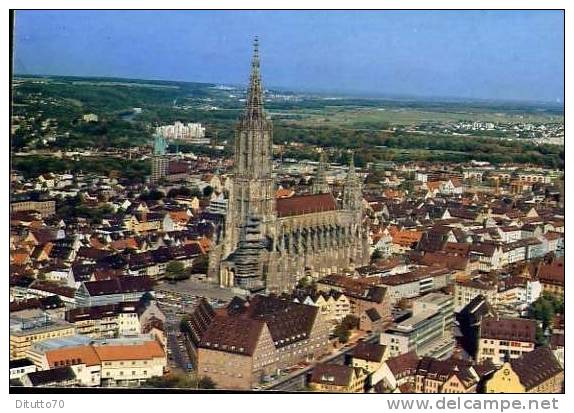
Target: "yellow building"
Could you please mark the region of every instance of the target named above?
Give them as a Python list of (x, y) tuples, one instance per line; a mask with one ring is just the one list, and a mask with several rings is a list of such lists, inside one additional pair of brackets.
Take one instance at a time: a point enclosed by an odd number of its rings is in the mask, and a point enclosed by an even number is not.
[(12, 313), (10, 317), (10, 360), (18, 359), (26, 357), (26, 351), (35, 343), (45, 340), (70, 336), (75, 335), (75, 328), (73, 324), (60, 320), (51, 320), (48, 316), (26, 311), (21, 311), (16, 313)]
[(485, 393), (560, 393), (564, 391), (564, 371), (560, 364), (552, 352), (548, 348), (542, 347), (526, 354), (522, 357), (503, 364), (501, 368), (493, 374), (491, 378), (485, 383)]
[(370, 374), (377, 372), (381, 368), (383, 364), (390, 356), (390, 349), (384, 345), (361, 342), (351, 351), (351, 365), (354, 367), (363, 369)]
[(342, 293), (337, 291), (330, 291), (328, 292), (319, 292), (315, 294), (308, 294), (296, 295), (294, 298), (294, 302), (298, 302), (304, 304), (319, 307), (321, 315), (326, 322), (330, 324), (332, 329), (346, 317), (346, 316), (351, 314), (351, 306), (349, 298)]
[(139, 384), (151, 378), (163, 375), (167, 364), (166, 355), (160, 343), (150, 338), (143, 337), (139, 339), (112, 339), (104, 341), (57, 348), (36, 348), (27, 355), (33, 360), (39, 370), (50, 370), (65, 367), (71, 367), (74, 371), (78, 383), (83, 386), (126, 386)]
[(140, 383), (152, 377), (163, 375), (167, 362), (166, 355), (160, 343), (154, 340), (131, 345), (103, 345), (93, 346), (101, 363), (101, 379), (103, 383), (109, 382), (118, 385), (126, 385)]

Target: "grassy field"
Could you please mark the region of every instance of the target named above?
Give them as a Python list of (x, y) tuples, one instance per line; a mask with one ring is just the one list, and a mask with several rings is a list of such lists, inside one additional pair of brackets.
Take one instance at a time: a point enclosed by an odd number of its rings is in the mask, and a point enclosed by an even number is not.
[(500, 123), (515, 122), (530, 122), (534, 123), (554, 121), (564, 121), (563, 117), (531, 114), (518, 114), (494, 112), (446, 111), (427, 111), (405, 108), (390, 109), (386, 108), (326, 108), (322, 109), (294, 109), (288, 112), (272, 113), (273, 117), (283, 123), (307, 127), (319, 127), (324, 126), (351, 127), (395, 125), (413, 125), (423, 122), (445, 122), (472, 121)]

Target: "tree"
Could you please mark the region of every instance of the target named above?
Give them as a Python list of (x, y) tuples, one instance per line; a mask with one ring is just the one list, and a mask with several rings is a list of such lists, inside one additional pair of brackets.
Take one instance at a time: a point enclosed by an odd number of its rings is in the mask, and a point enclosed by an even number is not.
[(296, 286), (298, 288), (305, 289), (310, 288), (315, 289), (316, 285), (316, 281), (311, 278), (307, 276), (302, 276), (304, 277), (300, 278)]
[(203, 192), (203, 196), (206, 198), (208, 198), (213, 194), (214, 190), (209, 184), (208, 186), (204, 187)]
[(204, 376), (200, 378), (197, 384), (197, 387), (201, 389), (216, 389), (216, 383), (208, 376)]
[(399, 186), (398, 188), (408, 193), (411, 193), (414, 189), (414, 181), (410, 180), (404, 180)]
[(383, 254), (381, 250), (382, 249), (376, 248), (371, 256), (371, 260), (377, 260), (383, 258)]
[(175, 198), (179, 196), (185, 197), (189, 197), (192, 196), (192, 190), (184, 186), (182, 186), (178, 188), (173, 188), (168, 191), (167, 196), (169, 198)]
[(341, 322), (346, 328), (350, 330), (355, 329), (359, 327), (359, 318), (353, 315), (347, 315)]
[(542, 330), (545, 331), (550, 325), (556, 314), (564, 314), (564, 302), (561, 297), (550, 294), (545, 294), (539, 298), (530, 306), (530, 316), (542, 323)]
[(352, 315), (348, 315), (334, 328), (334, 335), (338, 338), (340, 343), (344, 343), (348, 342), (348, 340), (351, 334), (351, 330), (358, 328), (359, 324), (359, 319)]
[(182, 262), (178, 261), (171, 261), (166, 267), (165, 276), (167, 279), (175, 281), (181, 280), (189, 278), (190, 274), (185, 268)]
[(188, 322), (190, 321), (190, 317), (188, 315), (184, 315), (180, 321), (179, 325), (181, 333), (186, 333), (188, 330)]
[(537, 346), (545, 346), (548, 342), (548, 340), (544, 333), (545, 330), (540, 326), (538, 324), (536, 327), (535, 341)]
[(350, 330), (342, 323), (338, 325), (337, 325), (334, 330), (334, 335), (338, 338), (339, 342), (343, 344), (348, 342), (348, 340), (350, 336)]
[(181, 373), (171, 373), (163, 376), (153, 377), (147, 380), (143, 385), (143, 387), (154, 388), (175, 388), (198, 389), (216, 389), (216, 384), (209, 376), (203, 376), (198, 379), (196, 375), (185, 374)]
[(140, 194), (140, 199), (144, 201), (151, 200), (157, 201), (160, 200), (165, 197), (165, 194), (161, 191), (154, 189), (150, 191), (142, 194), (141, 196)]
[(196, 257), (193, 261), (192, 268), (192, 272), (194, 273), (205, 274), (208, 272), (209, 258), (208, 254), (203, 254)]

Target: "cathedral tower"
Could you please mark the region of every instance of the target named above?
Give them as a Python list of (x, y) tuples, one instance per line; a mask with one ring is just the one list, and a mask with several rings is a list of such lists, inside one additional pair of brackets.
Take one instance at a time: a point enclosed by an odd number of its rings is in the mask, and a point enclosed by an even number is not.
[(250, 79), (245, 108), (241, 114), (236, 128), (233, 187), (231, 196), (232, 208), (228, 230), (232, 232), (230, 244), (228, 248), (232, 249), (238, 244), (240, 230), (248, 221), (250, 217), (257, 216), (261, 223), (261, 231), (263, 236), (270, 235), (272, 224), (275, 218), (274, 195), (274, 184), (272, 176), (272, 124), (263, 107), (263, 89), (260, 72), (259, 43), (255, 37)]

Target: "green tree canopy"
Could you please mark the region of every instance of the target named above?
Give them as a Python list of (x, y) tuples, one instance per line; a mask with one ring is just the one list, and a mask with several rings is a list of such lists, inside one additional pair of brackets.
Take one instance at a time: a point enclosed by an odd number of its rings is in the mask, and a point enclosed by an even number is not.
[(166, 267), (165, 276), (167, 279), (175, 281), (186, 279), (190, 277), (189, 271), (187, 271), (184, 265), (181, 261), (170, 261)]

